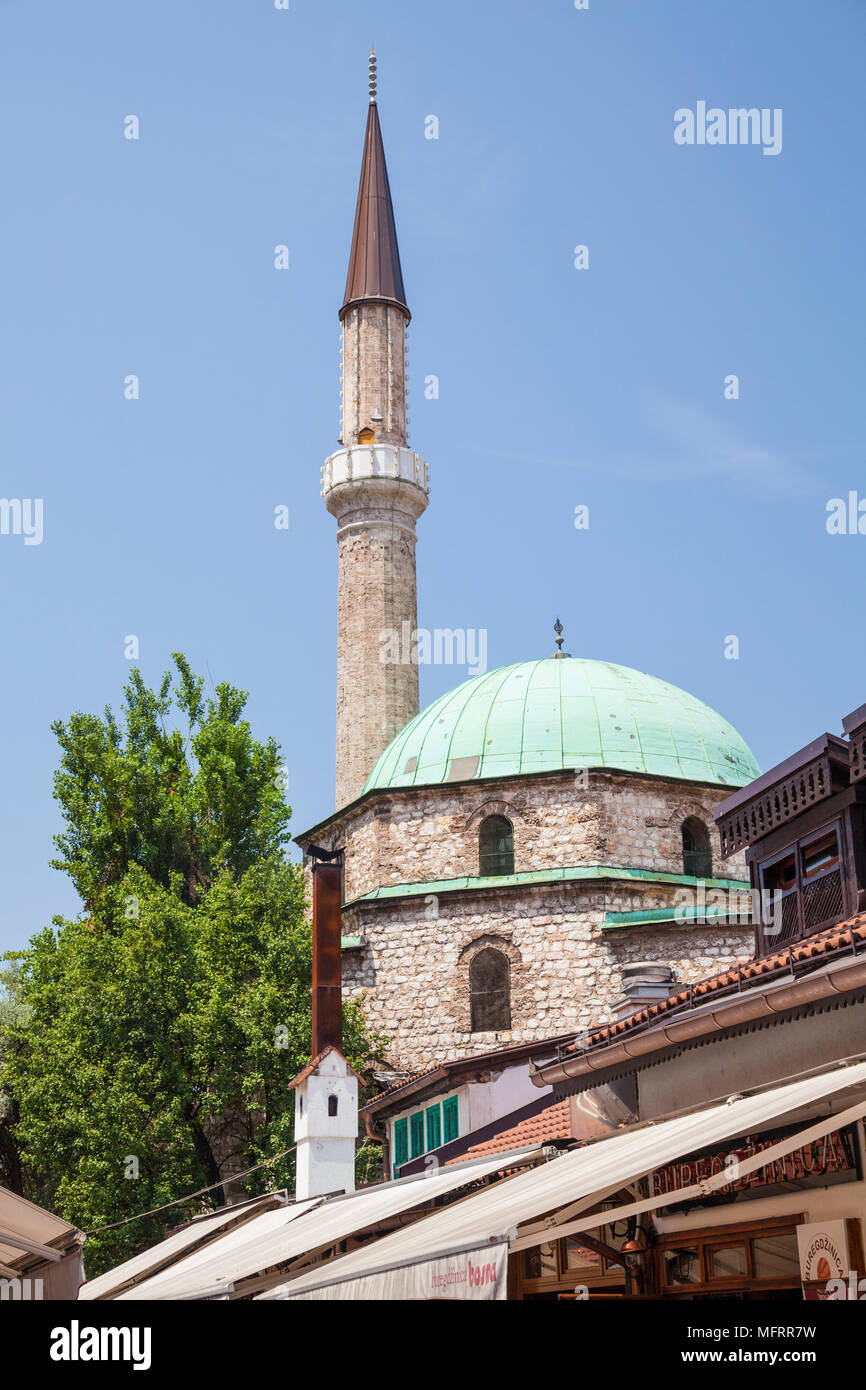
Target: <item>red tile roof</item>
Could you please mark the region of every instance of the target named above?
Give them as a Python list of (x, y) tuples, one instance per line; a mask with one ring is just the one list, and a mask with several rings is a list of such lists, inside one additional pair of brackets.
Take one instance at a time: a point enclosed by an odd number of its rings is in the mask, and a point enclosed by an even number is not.
[(373, 1097), (362, 1107), (362, 1111), (374, 1111), (384, 1102), (397, 1098), (400, 1091), (411, 1086), (426, 1077), (433, 1078), (439, 1074), (449, 1075), (453, 1071), (471, 1071), (476, 1067), (483, 1069), (486, 1065), (494, 1065), (500, 1061), (507, 1061), (516, 1054), (524, 1053), (528, 1056), (567, 1042), (574, 1034), (567, 1033), (529, 1043), (525, 1042), (478, 1054), (468, 1054), (456, 1059), (441, 1062), (402, 1078)]
[(554, 1104), (487, 1140), (473, 1146), (456, 1157), (446, 1161), (446, 1167), (450, 1163), (462, 1163), (470, 1159), (524, 1148), (558, 1139), (572, 1139), (568, 1099)]
[(824, 958), (845, 947), (856, 949), (861, 945), (866, 946), (866, 913), (859, 914), (829, 930), (795, 943), (781, 951), (748, 961), (683, 989), (666, 999), (595, 1031), (578, 1043), (570, 1044), (566, 1051), (583, 1051), (609, 1043), (643, 1027), (649, 1026), (676, 1009), (700, 1005), (709, 996), (735, 990), (747, 989), (778, 972), (793, 969), (796, 964), (811, 963), (820, 968)]

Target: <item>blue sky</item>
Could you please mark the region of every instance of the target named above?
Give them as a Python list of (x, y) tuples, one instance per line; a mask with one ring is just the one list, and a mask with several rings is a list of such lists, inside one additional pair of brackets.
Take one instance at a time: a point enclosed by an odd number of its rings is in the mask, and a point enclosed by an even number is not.
[[(58, 756), (50, 721), (115, 704), (129, 672), (123, 638), (138, 635), (142, 674), (154, 682), (178, 647), (206, 677), (247, 687), (255, 731), (281, 741), (288, 767), (295, 834), (333, 809), (336, 558), (333, 523), (319, 496), (319, 468), (338, 436), (339, 308), (345, 278), (366, 110), (366, 55), (373, 40), (380, 56), (379, 104), (411, 309), (412, 443), (431, 465), (431, 505), (419, 525), (420, 624), (487, 629), (489, 667), (549, 653), (559, 613), (570, 652), (638, 667), (688, 689), (731, 719), (767, 768), (866, 700), (866, 662), (860, 614), (866, 535), (827, 535), (827, 500), (866, 488), (863, 464), (862, 75), (866, 11), (856, 0), (730, 0), (725, 6), (639, 0), (473, 1), (292, 0), (287, 12), (267, 0), (151, 0), (147, 6), (6, 2), (0, 22), (0, 124), (4, 189), (0, 417), (3, 496), (44, 499), (43, 543), (0, 535), (3, 652), (0, 947), (21, 945), (55, 913), (76, 911), (74, 891), (47, 863), (59, 822), (50, 787)], [(674, 111), (697, 105), (783, 109), (783, 151), (674, 144)], [(422, 668), (422, 704), (465, 678), (465, 669)], [(274, 246), (290, 246), (290, 270), (274, 270)], [(287, 533), (272, 526), (277, 504), (292, 511)], [(590, 530), (574, 529), (575, 506), (590, 506)], [(127, 374), (140, 376), (140, 400), (123, 398)], [(740, 399), (724, 399), (727, 374), (740, 376)], [(589, 246), (589, 270), (574, 269), (575, 245)], [(128, 114), (140, 118), (140, 140), (123, 138)], [(439, 376), (439, 399), (424, 399), (426, 375)], [(739, 660), (724, 659), (729, 634), (740, 638)], [(439, 140), (424, 139), (429, 114), (439, 117)]]

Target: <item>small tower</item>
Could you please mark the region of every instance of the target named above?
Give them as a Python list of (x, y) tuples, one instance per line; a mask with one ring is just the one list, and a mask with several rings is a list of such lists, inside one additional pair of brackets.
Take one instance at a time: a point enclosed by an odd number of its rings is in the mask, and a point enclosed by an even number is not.
[(312, 1060), (289, 1085), (295, 1092), (296, 1191), (297, 1200), (333, 1192), (354, 1192), (355, 1153), (358, 1130), (358, 1077), (342, 1054), (342, 996), (340, 942), (341, 924), (341, 867), (334, 858), (327, 862), (315, 861), (312, 867), (312, 934), (313, 956), (312, 1002)]
[(301, 1200), (330, 1193), (355, 1191), (355, 1157), (358, 1123), (358, 1077), (336, 1046), (328, 1046), (289, 1084), (295, 1092), (296, 1200)]
[(359, 795), (379, 754), (419, 709), (417, 665), (412, 656), (417, 620), (415, 526), (428, 501), (427, 465), (422, 458), (407, 447), (406, 332), (410, 318), (403, 283), (392, 202), (376, 102), (375, 52), (370, 56), (370, 100), (348, 276), (342, 309), (342, 430), (339, 448), (322, 467), (322, 496), (338, 524), (338, 605), (336, 805), (343, 806)]

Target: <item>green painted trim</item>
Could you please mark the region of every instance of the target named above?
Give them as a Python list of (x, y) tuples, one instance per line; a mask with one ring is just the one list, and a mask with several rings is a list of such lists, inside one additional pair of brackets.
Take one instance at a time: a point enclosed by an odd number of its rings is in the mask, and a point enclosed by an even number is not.
[(426, 1143), (428, 1152), (439, 1147), (442, 1142), (442, 1129), (441, 1104), (437, 1103), (426, 1109)]
[(394, 1122), (394, 1155), (393, 1160), (395, 1169), (409, 1160), (409, 1141), (408, 1118), (402, 1118)]
[(425, 1149), (425, 1117), (422, 1109), (410, 1115), (410, 1140), (411, 1160), (424, 1155)]
[(350, 951), (359, 950), (363, 947), (365, 940), (361, 934), (354, 936), (341, 936), (341, 951)]
[(508, 875), (484, 877), (466, 877), (421, 883), (407, 883), (382, 886), (343, 905), (344, 909), (358, 904), (382, 899), (517, 887), (536, 884), (606, 879), (694, 887), (701, 883), (708, 889), (725, 889), (750, 890), (746, 881), (726, 879), (699, 879), (694, 876), (600, 865), (531, 871)]
[(716, 906), (706, 905), (702, 907), (689, 907), (650, 909), (629, 912), (607, 912), (601, 928), (604, 932), (632, 927), (665, 923), (677, 924), (694, 920), (731, 921), (738, 925), (749, 926), (752, 922), (750, 909), (746, 921), (741, 920), (744, 914)]
[(459, 1138), (459, 1112), (458, 1097), (455, 1095), (442, 1102), (443, 1143), (448, 1143)]

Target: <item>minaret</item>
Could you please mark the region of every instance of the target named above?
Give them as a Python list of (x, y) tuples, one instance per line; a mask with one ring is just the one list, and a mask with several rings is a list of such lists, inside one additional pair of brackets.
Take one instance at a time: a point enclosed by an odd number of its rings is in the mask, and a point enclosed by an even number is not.
[(379, 754), (418, 710), (418, 669), (412, 658), (417, 618), (415, 553), (417, 520), (428, 504), (427, 463), (407, 447), (406, 372), (406, 331), (411, 316), (405, 299), (394, 217), (376, 102), (375, 52), (370, 53), (370, 100), (348, 277), (342, 310), (342, 446), (326, 460), (322, 470), (322, 494), (336, 521), (339, 552), (337, 690), (336, 799), (338, 808), (358, 797)]

